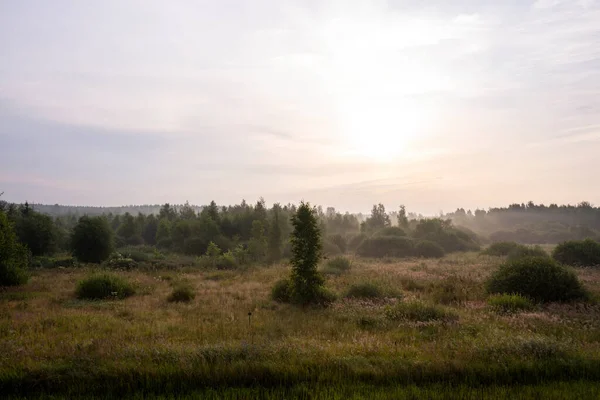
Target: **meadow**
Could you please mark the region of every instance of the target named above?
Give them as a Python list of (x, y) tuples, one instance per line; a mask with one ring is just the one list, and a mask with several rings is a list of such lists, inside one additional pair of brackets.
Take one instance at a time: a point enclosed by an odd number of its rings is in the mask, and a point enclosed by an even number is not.
[[(74, 296), (78, 282), (104, 268), (90, 264), (77, 267), (33, 270), (28, 284), (0, 291), (0, 393), (17, 398), (70, 398), (78, 395), (93, 398), (334, 398), (465, 398), (597, 398), (600, 394), (600, 306), (596, 300), (600, 294), (600, 269), (580, 268), (576, 272), (593, 299), (584, 303), (534, 304), (530, 309), (505, 312), (489, 304), (483, 283), (504, 259), (472, 252), (451, 254), (439, 259), (352, 258), (349, 270), (335, 270), (322, 265), (327, 287), (339, 296), (329, 308), (293, 306), (272, 301), (271, 290), (276, 281), (289, 275), (289, 266), (284, 263), (223, 271), (194, 264), (194, 257), (169, 256), (160, 264), (143, 262), (134, 270), (112, 271), (135, 285), (136, 295), (121, 300), (83, 301)], [(196, 296), (189, 302), (168, 302), (172, 289), (183, 285), (192, 289)]]

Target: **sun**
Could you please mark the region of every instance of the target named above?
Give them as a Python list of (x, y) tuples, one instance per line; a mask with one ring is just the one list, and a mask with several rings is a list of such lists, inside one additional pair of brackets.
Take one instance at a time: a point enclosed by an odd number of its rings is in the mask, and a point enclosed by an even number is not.
[[(431, 75), (431, 70), (406, 56), (398, 47), (398, 38), (413, 37), (409, 31), (397, 32), (394, 23), (388, 26), (372, 16), (363, 18), (337, 19), (324, 31), (324, 40), (327, 44), (328, 64), (326, 70), (326, 80), (333, 104), (338, 137), (347, 154), (354, 156), (385, 162), (401, 157), (410, 147), (411, 142), (425, 132), (431, 116), (431, 108), (423, 102), (421, 94), (430, 91), (440, 83), (439, 78)], [(407, 46), (405, 38), (401, 46)]]

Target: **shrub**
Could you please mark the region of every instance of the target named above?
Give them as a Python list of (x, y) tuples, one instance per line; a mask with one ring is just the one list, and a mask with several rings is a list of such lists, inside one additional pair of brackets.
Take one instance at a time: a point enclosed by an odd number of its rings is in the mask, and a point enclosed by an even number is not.
[(357, 253), (362, 256), (367, 257), (405, 257), (412, 256), (414, 253), (413, 243), (411, 239), (405, 237), (387, 236), (381, 236), (379, 237), (375, 237), (364, 240), (361, 245), (357, 249)]
[(374, 299), (383, 297), (383, 293), (381, 289), (376, 285), (372, 283), (359, 283), (351, 286), (346, 293), (345, 298), (353, 298)]
[(459, 318), (455, 313), (448, 311), (442, 307), (417, 301), (410, 302), (401, 302), (392, 307), (388, 307), (385, 312), (386, 318), (395, 321), (424, 322), (440, 321), (447, 322), (455, 321)]
[(437, 218), (420, 220), (415, 227), (413, 236), (417, 239), (432, 241), (438, 244), (447, 252), (462, 251), (479, 250), (479, 245), (476, 241), (476, 237), (472, 236), (472, 234), (464, 231), (453, 226), (451, 220), (444, 220)]
[(133, 259), (126, 257), (119, 253), (113, 253), (111, 255), (106, 263), (107, 266), (114, 269), (123, 269), (127, 270), (137, 268), (137, 263)]
[(18, 242), (12, 226), (4, 212), (0, 211), (0, 286), (11, 286), (23, 284), (28, 280), (26, 270), (28, 263), (28, 256), (25, 247)]
[(416, 256), (428, 258), (440, 258), (445, 255), (445, 251), (442, 246), (434, 242), (425, 240), (420, 242), (416, 243), (414, 250)]
[(533, 309), (534, 305), (529, 299), (518, 294), (497, 294), (489, 297), (487, 302), (490, 308), (496, 312), (501, 313), (515, 313), (521, 311), (525, 311)]
[(271, 291), (271, 298), (277, 302), (286, 303), (290, 302), (291, 298), (291, 285), (289, 279), (283, 279), (276, 282)]
[(126, 280), (116, 275), (106, 273), (104, 274), (92, 276), (79, 282), (76, 291), (76, 295), (78, 299), (97, 300), (106, 299), (110, 298), (121, 299), (131, 296), (135, 293), (134, 287)]
[(195, 298), (195, 294), (193, 288), (187, 285), (179, 285), (173, 289), (173, 292), (168, 296), (167, 301), (170, 302), (191, 302)]
[(532, 247), (523, 245), (519, 245), (515, 248), (509, 252), (507, 260), (514, 260), (522, 258), (531, 257), (549, 257), (548, 253), (544, 249), (539, 246), (534, 246)]
[(45, 268), (74, 267), (78, 265), (76, 259), (70, 256), (56, 257), (58, 258), (43, 256), (39, 256), (33, 258), (30, 263), (30, 267), (35, 268)]
[(226, 269), (233, 269), (237, 268), (238, 264), (238, 263), (233, 252), (232, 251), (228, 251), (223, 254), (217, 257), (215, 263), (216, 268), (225, 270)]
[(437, 303), (446, 304), (458, 304), (481, 297), (484, 293), (479, 282), (467, 277), (457, 276), (453, 275), (441, 280), (430, 283), (427, 290), (432, 300)]
[(73, 253), (80, 261), (92, 263), (100, 263), (107, 259), (111, 253), (113, 245), (113, 238), (112, 231), (107, 221), (104, 217), (94, 217), (82, 216), (72, 232), (71, 239), (71, 244)]
[(498, 242), (492, 244), (486, 249), (481, 253), (485, 255), (496, 256), (507, 256), (520, 245), (516, 242), (508, 241)]
[(553, 258), (559, 262), (567, 265), (576, 266), (600, 266), (600, 243), (597, 242), (591, 239), (586, 239), (581, 241), (567, 241), (560, 244), (555, 248), (552, 254)]
[(389, 226), (391, 227), (386, 227), (379, 230), (373, 235), (378, 236), (395, 236), (402, 237), (407, 236), (405, 231), (401, 228), (396, 226)]
[(528, 257), (509, 261), (502, 265), (489, 279), (486, 284), (486, 288), (489, 293), (512, 293), (528, 297), (535, 301), (545, 302), (579, 300), (587, 297), (586, 293), (574, 271), (557, 263), (548, 257)]
[(340, 256), (332, 259), (328, 260), (325, 267), (323, 271), (327, 273), (336, 274), (340, 274), (347, 271), (351, 269), (351, 261), (345, 257)]

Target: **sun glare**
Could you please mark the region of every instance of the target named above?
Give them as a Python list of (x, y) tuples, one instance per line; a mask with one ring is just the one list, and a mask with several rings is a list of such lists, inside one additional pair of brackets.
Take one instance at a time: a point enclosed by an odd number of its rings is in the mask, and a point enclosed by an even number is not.
[(440, 82), (424, 66), (414, 63), (401, 54), (397, 47), (409, 46), (406, 37), (418, 36), (419, 32), (406, 32), (406, 26), (400, 31), (392, 24), (377, 20), (376, 16), (365, 16), (357, 19), (336, 20), (325, 31), (325, 41), (328, 45), (328, 51), (330, 59), (328, 78), (336, 112), (338, 135), (347, 154), (371, 159), (377, 161), (386, 162), (402, 156), (408, 149), (412, 140), (424, 133), (430, 110), (418, 100), (418, 94), (426, 92)]

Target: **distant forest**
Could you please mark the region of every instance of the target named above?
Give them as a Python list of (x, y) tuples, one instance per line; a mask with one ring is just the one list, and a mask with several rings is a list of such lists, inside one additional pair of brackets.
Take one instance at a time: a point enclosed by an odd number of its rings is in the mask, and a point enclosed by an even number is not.
[[(276, 260), (289, 255), (288, 237), (291, 231), (290, 219), (297, 207), (292, 204), (274, 204), (269, 208), (262, 199), (253, 204), (245, 202), (230, 206), (220, 206), (213, 202), (204, 206), (185, 204), (146, 205), (114, 207), (96, 207), (29, 204), (14, 204), (0, 201), (0, 209), (13, 224), (20, 240), (27, 245), (34, 256), (69, 251), (72, 232), (83, 216), (101, 217), (111, 229), (115, 247), (150, 245), (159, 250), (192, 255), (204, 255), (213, 243), (221, 252), (244, 250), (257, 262), (264, 260)], [(332, 255), (355, 250), (366, 240), (373, 237), (405, 236), (420, 240), (425, 239), (438, 243), (447, 251), (471, 250), (491, 242), (512, 241), (528, 244), (551, 244), (569, 240), (579, 240), (587, 238), (600, 239), (600, 209), (586, 202), (575, 205), (539, 205), (530, 202), (506, 207), (471, 211), (462, 209), (432, 218), (409, 212), (403, 206), (388, 212), (382, 204), (374, 205), (370, 215), (342, 213), (332, 207), (315, 209), (321, 228), (325, 253)], [(388, 244), (395, 248), (407, 244), (395, 239)]]

